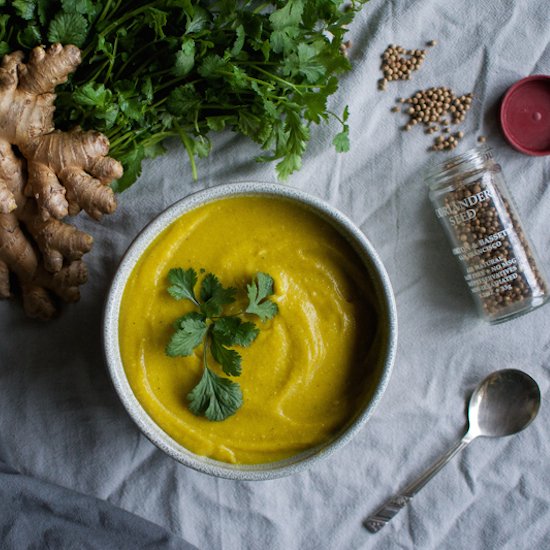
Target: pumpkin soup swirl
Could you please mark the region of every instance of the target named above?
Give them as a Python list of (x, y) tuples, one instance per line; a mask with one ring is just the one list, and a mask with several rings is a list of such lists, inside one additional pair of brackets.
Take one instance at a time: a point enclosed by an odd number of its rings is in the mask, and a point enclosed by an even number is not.
[[(339, 233), (313, 213), (285, 199), (251, 196), (218, 200), (184, 214), (160, 235), (140, 258), (127, 283), (121, 306), (119, 328), (122, 360), (132, 389), (145, 410), (158, 425), (175, 440), (192, 452), (226, 462), (248, 464), (276, 461), (322, 444), (330, 439), (353, 419), (367, 391), (370, 368), (368, 356), (377, 326), (377, 317), (371, 298), (369, 279), (359, 258)], [(172, 300), (166, 291), (167, 272), (174, 266), (202, 268), (217, 275), (223, 285), (241, 288), (260, 270), (273, 276), (279, 315), (262, 325), (253, 347), (238, 349), (242, 357), (242, 373), (238, 380), (243, 392), (243, 405), (235, 415), (221, 422), (211, 422), (190, 412), (185, 398), (202, 373), (202, 348), (197, 348), (194, 355), (175, 360), (164, 354), (174, 320), (189, 311), (190, 305)]]

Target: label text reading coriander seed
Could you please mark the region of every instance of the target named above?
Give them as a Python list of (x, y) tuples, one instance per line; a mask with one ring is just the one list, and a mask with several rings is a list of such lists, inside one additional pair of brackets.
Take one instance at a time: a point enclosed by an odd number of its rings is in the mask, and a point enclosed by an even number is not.
[(453, 226), (459, 225), (476, 217), (476, 211), (475, 207), (480, 204), (487, 201), (492, 197), (491, 193), (487, 188), (473, 195), (468, 196), (463, 199), (454, 201), (448, 205), (442, 206), (436, 209), (436, 214), (438, 218), (446, 217)]

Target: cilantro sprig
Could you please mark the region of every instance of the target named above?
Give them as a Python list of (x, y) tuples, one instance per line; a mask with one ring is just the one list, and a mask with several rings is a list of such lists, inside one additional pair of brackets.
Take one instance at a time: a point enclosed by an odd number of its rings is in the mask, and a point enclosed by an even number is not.
[(236, 301), (237, 288), (224, 288), (215, 274), (209, 273), (202, 278), (197, 297), (195, 290), (198, 282), (198, 275), (194, 269), (173, 268), (168, 273), (168, 292), (175, 300), (186, 300), (192, 302), (196, 309), (175, 320), (173, 333), (166, 347), (166, 354), (171, 357), (184, 357), (192, 355), (195, 349), (202, 345), (203, 373), (200, 380), (188, 395), (189, 408), (194, 414), (205, 417), (213, 421), (221, 421), (234, 414), (241, 406), (243, 401), (242, 392), (239, 384), (214, 372), (207, 362), (210, 357), (216, 361), (227, 376), (236, 377), (241, 374), (241, 356), (233, 347), (249, 347), (259, 335), (259, 328), (252, 322), (243, 320), (241, 316), (245, 314), (255, 315), (263, 322), (273, 318), (278, 312), (277, 304), (270, 299), (273, 294), (273, 279), (267, 274), (259, 272), (247, 286), (248, 306), (242, 311), (223, 316), (224, 307)]
[(140, 175), (142, 160), (163, 154), (166, 138), (178, 139), (187, 153), (192, 174), (197, 177), (197, 160), (208, 156), (211, 146), (210, 133), (229, 129), (253, 140), (260, 148), (258, 162), (275, 161), (278, 176), (283, 180), (300, 167), (311, 133), (311, 126), (333, 120), (341, 126), (333, 141), (336, 151), (349, 150), (348, 110), (340, 116), (327, 109), (328, 98), (337, 91), (339, 75), (352, 67), (340, 50), (349, 25), (366, 0), (270, 0), (137, 0), (130, 2), (119, 0), (0, 0), (0, 55), (50, 42), (73, 43), (83, 50), (81, 65), (65, 84), (57, 86), (56, 127), (63, 129), (76, 125), (102, 131), (111, 141), (111, 155), (124, 163), (124, 176), (113, 185), (119, 192), (131, 185)]

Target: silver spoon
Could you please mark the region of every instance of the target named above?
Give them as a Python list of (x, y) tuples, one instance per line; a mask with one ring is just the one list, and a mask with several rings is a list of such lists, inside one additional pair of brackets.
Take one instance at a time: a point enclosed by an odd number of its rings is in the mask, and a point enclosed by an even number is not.
[(432, 477), (460, 451), (478, 436), (497, 437), (512, 435), (524, 429), (533, 421), (539, 410), (541, 397), (538, 385), (530, 376), (521, 371), (513, 369), (504, 369), (492, 373), (479, 384), (471, 396), (468, 408), (469, 427), (465, 435), (454, 446), (415, 481), (409, 485), (400, 493), (392, 497), (374, 514), (365, 521), (365, 527), (373, 533), (377, 532), (393, 518)]

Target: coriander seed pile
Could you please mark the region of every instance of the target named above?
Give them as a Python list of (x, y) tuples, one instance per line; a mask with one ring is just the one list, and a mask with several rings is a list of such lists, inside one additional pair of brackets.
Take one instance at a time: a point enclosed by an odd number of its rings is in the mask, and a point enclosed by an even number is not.
[[(465, 121), (466, 115), (472, 104), (473, 98), (472, 93), (457, 96), (450, 88), (441, 86), (428, 88), (417, 92), (409, 98), (398, 98), (397, 102), (402, 105), (392, 106), (391, 111), (395, 113), (402, 112), (409, 115), (409, 119), (402, 129), (408, 131), (418, 124), (424, 125), (425, 133), (430, 135), (439, 132), (439, 136), (435, 136), (430, 151), (453, 151), (464, 136), (464, 131), (451, 132), (451, 125), (457, 125)], [(383, 78), (378, 81), (379, 90), (386, 90), (388, 81), (405, 80), (410, 80), (412, 72), (418, 70), (426, 58), (426, 49), (407, 50), (401, 46), (390, 44), (382, 55), (382, 66)], [(437, 40), (431, 40), (426, 43), (427, 48), (437, 46)], [(481, 143), (486, 139), (482, 136), (477, 140)]]
[(412, 72), (418, 70), (424, 61), (426, 54), (426, 50), (417, 49), (411, 50), (407, 50), (401, 46), (390, 44), (386, 49), (382, 55), (382, 62), (381, 69), (383, 73), (383, 78), (379, 80), (379, 90), (385, 90), (386, 86), (389, 81), (404, 80), (410, 80)]
[(401, 98), (397, 100), (403, 107), (396, 106), (392, 108), (392, 112), (402, 112), (409, 115), (409, 120), (402, 129), (406, 131), (411, 130), (414, 125), (424, 124), (426, 134), (442, 133), (434, 139), (431, 151), (446, 151), (455, 149), (459, 141), (465, 136), (462, 131), (450, 133), (450, 125), (456, 125), (464, 122), (467, 112), (471, 106), (473, 97), (471, 93), (458, 96), (448, 87), (432, 87), (425, 90), (420, 90), (410, 97), (405, 99)]

